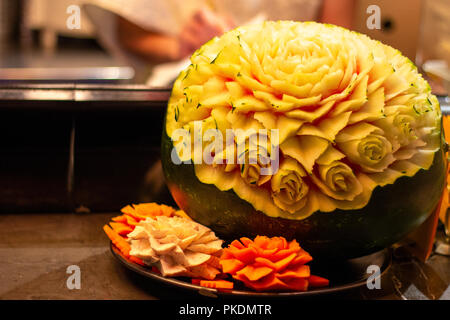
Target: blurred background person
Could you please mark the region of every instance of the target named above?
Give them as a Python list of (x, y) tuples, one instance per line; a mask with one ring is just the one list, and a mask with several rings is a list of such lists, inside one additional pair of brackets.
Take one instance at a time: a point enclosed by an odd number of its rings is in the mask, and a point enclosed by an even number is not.
[[(171, 35), (175, 30), (158, 31), (163, 24), (159, 24), (150, 30), (143, 27), (121, 16), (118, 17), (118, 29), (119, 41), (126, 49), (139, 54), (151, 61), (169, 61), (183, 58), (191, 54), (204, 43), (215, 36), (220, 35), (227, 30), (246, 23), (252, 18), (258, 14), (262, 15), (268, 20), (320, 21), (340, 25), (351, 29), (353, 0), (336, 1), (332, 0), (297, 0), (271, 1), (259, 0), (233, 1), (221, 0), (215, 5), (210, 1), (191, 1), (198, 5), (194, 12), (182, 25), (175, 36)], [(156, 20), (165, 19), (163, 14)], [(184, 4), (179, 4), (182, 9)]]
[[(243, 1), (223, 0), (108, 0), (91, 0), (83, 7), (95, 28), (100, 41), (105, 48), (115, 56), (133, 65), (138, 72), (138, 77), (142, 79), (148, 76), (153, 70), (153, 77), (146, 83), (152, 85), (164, 85), (187, 64), (185, 59), (203, 44), (215, 36), (219, 36), (228, 30), (255, 20), (278, 20), (317, 21), (329, 23), (351, 28), (355, 0), (280, 0), (276, 1), (266, 0), (247, 0)], [(157, 64), (172, 62), (160, 70), (153, 68)]]

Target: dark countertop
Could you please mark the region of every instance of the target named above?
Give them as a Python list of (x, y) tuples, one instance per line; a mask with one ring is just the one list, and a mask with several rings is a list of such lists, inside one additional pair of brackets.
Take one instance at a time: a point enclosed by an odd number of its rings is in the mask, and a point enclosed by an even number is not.
[[(204, 298), (200, 295), (196, 296), (189, 292), (166, 286), (133, 273), (121, 265), (110, 252), (109, 241), (103, 233), (102, 226), (118, 213), (82, 213), (78, 214), (0, 214), (0, 224), (2, 228), (0, 235), (0, 299), (159, 299)], [(392, 267), (382, 276), (381, 289), (369, 290), (366, 286), (327, 296), (327, 298), (350, 299), (441, 299), (450, 300), (450, 257), (433, 254), (425, 264), (411, 257), (405, 247), (394, 250)], [(81, 289), (68, 290), (66, 283), (69, 276), (66, 272), (69, 265), (78, 265), (81, 271)]]

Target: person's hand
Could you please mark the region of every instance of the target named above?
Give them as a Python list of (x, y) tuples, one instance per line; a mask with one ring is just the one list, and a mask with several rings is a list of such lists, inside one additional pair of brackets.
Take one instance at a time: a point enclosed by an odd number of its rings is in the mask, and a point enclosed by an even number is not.
[(234, 26), (230, 18), (220, 16), (209, 10), (200, 8), (184, 26), (179, 36), (179, 54), (181, 59), (191, 54), (202, 45), (211, 39), (215, 36), (218, 36), (229, 30)]

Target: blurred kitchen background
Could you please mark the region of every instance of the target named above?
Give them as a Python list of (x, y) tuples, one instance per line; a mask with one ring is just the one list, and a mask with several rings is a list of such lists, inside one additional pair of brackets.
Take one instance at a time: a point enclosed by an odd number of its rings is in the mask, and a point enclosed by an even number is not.
[[(163, 118), (170, 91), (170, 82), (186, 61), (183, 59), (158, 65), (149, 63), (134, 51), (125, 48), (133, 48), (131, 33), (140, 34), (146, 26), (174, 36), (180, 31), (179, 20), (192, 12), (192, 4), (202, 1), (213, 11), (220, 11), (222, 5), (228, 4), (237, 18), (237, 24), (267, 18), (277, 12), (276, 17), (288, 19), (319, 19), (320, 0), (244, 0), (170, 0), (0, 0), (0, 213), (31, 212), (89, 212), (116, 211), (127, 204), (150, 201), (160, 201), (170, 205), (172, 200), (164, 184), (159, 156)], [(429, 75), (434, 93), (439, 94), (442, 108), (448, 108), (448, 93), (450, 54), (450, 0), (322, 0), (329, 5), (326, 21), (344, 25), (398, 48)], [(141, 28), (125, 23), (125, 32), (118, 35), (116, 15), (119, 11), (127, 18), (134, 17)], [(380, 29), (368, 29), (367, 19), (377, 12), (367, 10), (374, 3), (380, 8)], [(80, 28), (67, 28), (68, 19), (77, 12), (80, 7), (80, 21), (70, 20), (73, 25), (79, 22)], [(239, 20), (245, 13), (240, 4), (247, 4), (252, 12)], [(166, 48), (162, 41), (149, 50)], [(293, 10), (290, 5), (301, 9)]]
[[(138, 10), (137, 1), (67, 0), (0, 0), (0, 80), (68, 81), (75, 80), (83, 82), (106, 82), (136, 84), (148, 84), (151, 68), (140, 58), (127, 51), (113, 38), (104, 36), (106, 30), (111, 31), (116, 27), (108, 15), (123, 10), (125, 18), (130, 10)], [(396, 47), (421, 67), (430, 60), (428, 71), (448, 79), (448, 70), (444, 66), (450, 64), (450, 1), (446, 0), (353, 0), (354, 6), (351, 28)], [(372, 4), (379, 6), (381, 14), (381, 29), (370, 30), (367, 26), (367, 20), (372, 12), (367, 11)], [(80, 28), (68, 29), (67, 21), (72, 12), (67, 9), (74, 5), (81, 9)], [(433, 84), (436, 92), (443, 94), (447, 91), (444, 84), (436, 78)], [(145, 9), (151, 13), (151, 6), (156, 4), (159, 10), (158, 0), (149, 0)], [(253, 11), (264, 14), (272, 8), (259, 7)], [(115, 1), (128, 7), (121, 9), (110, 5)], [(213, 8), (217, 8), (219, 1), (206, 1)], [(303, 0), (314, 5), (317, 1)], [(248, 2), (256, 4), (255, 0), (245, 0)], [(148, 19), (156, 19), (150, 15)], [(166, 85), (162, 82), (156, 85)]]
[(39, 81), (45, 82), (56, 81), (79, 81), (92, 82), (99, 81), (108, 82), (131, 83), (135, 82), (134, 69), (126, 64), (102, 47), (97, 40), (95, 30), (84, 12), (81, 10), (81, 29), (70, 29), (65, 25), (68, 17), (67, 8), (72, 5), (82, 5), (80, 0), (0, 0), (0, 81), (14, 80)]

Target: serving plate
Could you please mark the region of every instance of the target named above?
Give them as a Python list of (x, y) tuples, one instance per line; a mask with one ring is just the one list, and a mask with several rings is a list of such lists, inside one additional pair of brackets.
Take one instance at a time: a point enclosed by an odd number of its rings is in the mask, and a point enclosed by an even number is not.
[(391, 265), (392, 261), (392, 253), (390, 249), (386, 249), (367, 256), (343, 261), (322, 261), (320, 264), (314, 261), (309, 263), (313, 274), (325, 277), (330, 280), (330, 286), (323, 288), (317, 288), (302, 292), (259, 292), (246, 288), (241, 282), (234, 281), (236, 287), (232, 290), (219, 290), (200, 286), (191, 283), (191, 279), (184, 277), (166, 277), (154, 272), (149, 268), (132, 262), (122, 255), (118, 249), (111, 243), (111, 252), (116, 259), (128, 269), (154, 281), (162, 282), (167, 285), (195, 292), (204, 296), (217, 297), (221, 296), (226, 297), (250, 297), (261, 298), (266, 297), (271, 298), (294, 297), (306, 297), (329, 294), (357, 288), (366, 285), (368, 278), (374, 273), (368, 273), (368, 267), (374, 265), (380, 267), (380, 274), (375, 279), (384, 275)]

